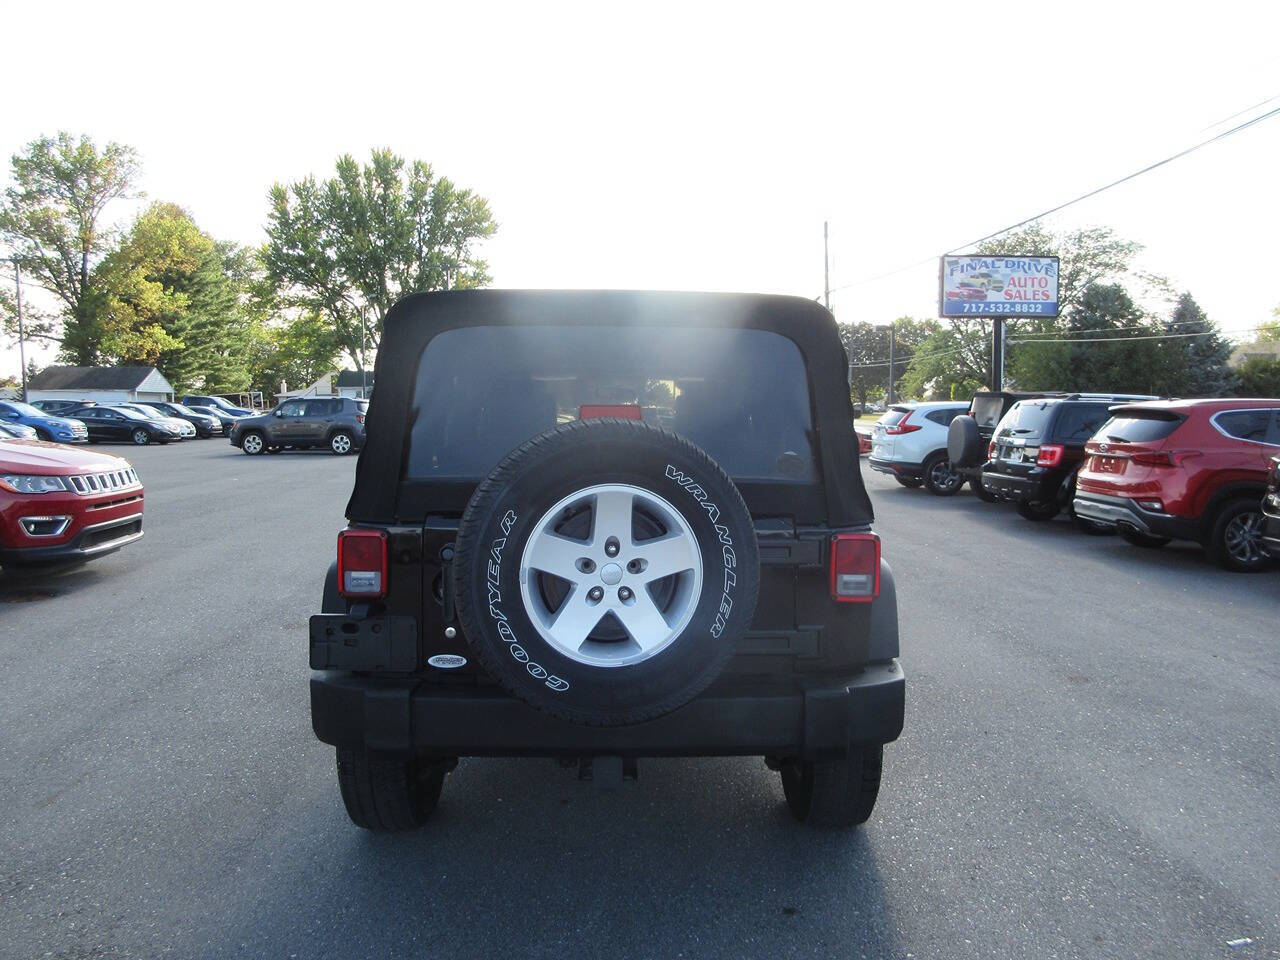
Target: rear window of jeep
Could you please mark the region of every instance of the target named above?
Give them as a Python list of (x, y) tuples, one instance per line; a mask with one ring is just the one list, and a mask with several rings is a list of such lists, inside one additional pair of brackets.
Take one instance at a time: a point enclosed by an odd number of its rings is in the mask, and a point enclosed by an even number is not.
[(420, 360), (410, 420), (406, 474), (409, 479), (478, 479), (488, 474), (506, 454), (532, 436), (577, 417), (582, 406), (625, 404), (638, 408), (644, 421), (676, 432), (703, 448), (734, 478), (805, 482), (816, 478), (809, 390), (803, 358), (793, 342), (776, 333), (750, 329), (540, 325), (536, 326), (481, 326), (448, 330), (431, 339)]

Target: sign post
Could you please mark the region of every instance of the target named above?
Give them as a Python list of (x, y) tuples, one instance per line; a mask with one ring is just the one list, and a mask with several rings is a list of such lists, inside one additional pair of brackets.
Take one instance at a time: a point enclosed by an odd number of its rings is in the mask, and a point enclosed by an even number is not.
[(1059, 276), (1059, 261), (1057, 257), (1022, 256), (963, 256), (942, 256), (939, 274), (939, 317), (955, 319), (993, 319), (992, 342), (991, 385), (993, 390), (1003, 390), (1006, 320), (1013, 318), (1053, 318), (1058, 316)]

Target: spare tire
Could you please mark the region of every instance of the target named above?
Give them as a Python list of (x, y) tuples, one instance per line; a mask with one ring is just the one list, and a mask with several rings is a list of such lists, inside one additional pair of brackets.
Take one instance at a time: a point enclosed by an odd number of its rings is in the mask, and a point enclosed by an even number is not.
[(947, 447), (949, 459), (954, 466), (961, 468), (978, 466), (983, 460), (981, 439), (975, 418), (968, 415), (961, 415), (953, 419), (949, 427)]
[(604, 418), (567, 423), (531, 439), (506, 457), (476, 489), (459, 524), (453, 575), (459, 621), (477, 660), (504, 688), (541, 711), (572, 722), (608, 726), (638, 723), (670, 712), (691, 700), (719, 675), (752, 621), (759, 584), (758, 550), (751, 515), (731, 479), (705, 452), (681, 437), (639, 421)]

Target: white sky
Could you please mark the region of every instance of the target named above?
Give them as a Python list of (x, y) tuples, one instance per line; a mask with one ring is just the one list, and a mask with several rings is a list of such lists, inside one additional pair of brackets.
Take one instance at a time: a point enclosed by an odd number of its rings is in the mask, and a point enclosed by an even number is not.
[[(833, 287), (934, 255), (1061, 202), (1211, 135), (1210, 124), (1280, 92), (1280, 3), (1079, 2), (1047, 4), (477, 4), (177, 4), (9, 4), (2, 15), (7, 96), (0, 107), (0, 159), (39, 135), (64, 129), (137, 147), (148, 198), (177, 201), (216, 237), (259, 244), (270, 183), (330, 172), (336, 155), (385, 145), (488, 197), (501, 228), (487, 248), (496, 286), (750, 290), (815, 296), (822, 291), (822, 221), (830, 220)], [(1229, 332), (1258, 325), (1280, 301), (1280, 121), (1278, 117), (1052, 218), (1051, 227), (1103, 224), (1147, 246), (1141, 265), (1169, 276)], [(838, 318), (876, 322), (937, 313), (935, 264), (833, 295)], [(0, 374), (17, 373), (17, 348), (0, 351)]]

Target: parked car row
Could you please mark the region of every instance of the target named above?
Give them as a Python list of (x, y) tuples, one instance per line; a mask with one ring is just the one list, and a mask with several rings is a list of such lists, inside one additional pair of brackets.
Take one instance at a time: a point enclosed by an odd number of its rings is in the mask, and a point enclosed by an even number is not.
[(15, 426), (27, 425), (36, 430), (37, 438), (62, 442), (130, 442), (136, 444), (164, 443), (193, 438), (206, 438), (225, 433), (236, 418), (219, 408), (216, 413), (203, 411), (180, 403), (161, 401), (138, 402), (126, 401), (105, 402), (60, 399), (56, 400), (38, 400), (31, 404), (12, 402), (0, 403), (0, 423)]
[(1232, 571), (1261, 571), (1280, 556), (1280, 399), (1162, 400), (1154, 397), (1113, 394), (1023, 394), (981, 391), (970, 404), (952, 402), (893, 405), (873, 428), (870, 467), (894, 476), (905, 487), (924, 487), (937, 496), (953, 495), (967, 482), (987, 502), (1010, 502), (1024, 519), (1044, 522), (1066, 511), (1086, 533), (1118, 533), (1128, 541), (1143, 548), (1159, 548), (1177, 539), (1201, 544), (1209, 558)]

